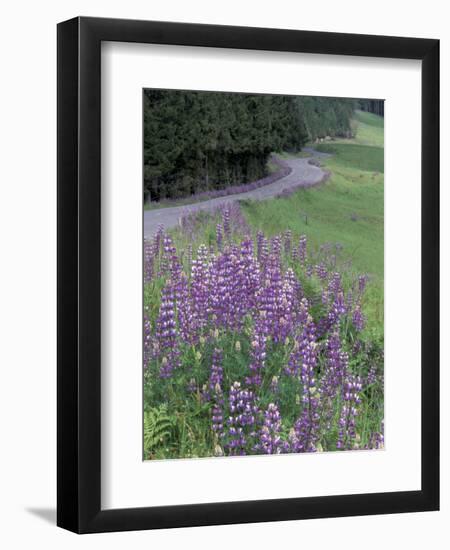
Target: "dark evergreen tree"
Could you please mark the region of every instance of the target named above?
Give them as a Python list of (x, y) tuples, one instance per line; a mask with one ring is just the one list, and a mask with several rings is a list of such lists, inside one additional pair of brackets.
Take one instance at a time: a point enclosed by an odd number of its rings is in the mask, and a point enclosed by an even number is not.
[(185, 197), (197, 192), (222, 188), (259, 179), (266, 175), (267, 160), (272, 151), (298, 151), (309, 140), (329, 136), (348, 136), (351, 131), (350, 122), (355, 102), (345, 99), (207, 92), (147, 89), (144, 93), (143, 103), (144, 119), (144, 190), (146, 197), (153, 201), (169, 198)]
[(384, 117), (384, 100), (363, 99), (358, 100), (358, 105), (359, 109)]

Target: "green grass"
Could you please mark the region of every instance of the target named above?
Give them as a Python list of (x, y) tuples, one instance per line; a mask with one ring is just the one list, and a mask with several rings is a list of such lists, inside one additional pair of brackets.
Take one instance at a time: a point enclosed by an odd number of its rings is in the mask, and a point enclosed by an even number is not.
[(381, 117), (372, 113), (356, 110), (354, 118), (361, 124), (374, 127), (379, 128), (384, 130), (384, 121), (383, 117)]
[(384, 149), (380, 147), (375, 147), (356, 144), (336, 143), (334, 144), (321, 144), (316, 147), (318, 151), (328, 153), (335, 155), (334, 164), (340, 166), (353, 168), (368, 172), (384, 172)]
[(309, 158), (311, 157), (310, 153), (302, 151), (297, 151), (299, 152), (285, 152), (277, 153), (280, 157), (284, 159), (303, 158)]
[(353, 122), (353, 127), (356, 132), (355, 138), (351, 140), (344, 140), (348, 143), (354, 143), (362, 145), (377, 147), (384, 147), (384, 118), (371, 113), (356, 111)]

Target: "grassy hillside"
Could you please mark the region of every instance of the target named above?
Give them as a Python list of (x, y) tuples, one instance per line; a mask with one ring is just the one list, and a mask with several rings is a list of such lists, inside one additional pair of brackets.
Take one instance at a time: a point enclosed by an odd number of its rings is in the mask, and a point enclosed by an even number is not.
[(384, 149), (381, 147), (377, 147), (355, 144), (338, 142), (333, 144), (321, 144), (317, 146), (317, 150), (322, 152), (334, 154), (335, 158), (333, 160), (335, 165), (354, 168), (367, 172), (384, 172)]
[(360, 111), (356, 111), (351, 125), (356, 133), (355, 139), (349, 141), (349, 143), (354, 143), (376, 147), (384, 147), (384, 118), (367, 112)]

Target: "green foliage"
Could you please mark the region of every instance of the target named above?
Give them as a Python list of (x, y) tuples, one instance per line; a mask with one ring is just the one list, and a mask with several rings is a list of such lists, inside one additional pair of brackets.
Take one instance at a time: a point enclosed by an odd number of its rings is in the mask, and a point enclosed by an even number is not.
[(370, 99), (359, 99), (357, 102), (359, 108), (363, 111), (369, 112), (379, 116), (384, 117), (384, 100)]
[(154, 453), (155, 449), (163, 444), (165, 440), (169, 437), (173, 428), (173, 418), (168, 414), (167, 405), (162, 403), (159, 407), (154, 407), (144, 411), (144, 458), (147, 458)]
[(363, 124), (374, 127), (384, 129), (384, 118), (375, 114), (358, 110), (356, 110), (354, 114), (355, 120), (361, 124)]
[(318, 97), (305, 97), (296, 98), (309, 140), (312, 141), (318, 138), (333, 137), (351, 137), (352, 133), (350, 121), (353, 114), (355, 104), (353, 100), (349, 99)]

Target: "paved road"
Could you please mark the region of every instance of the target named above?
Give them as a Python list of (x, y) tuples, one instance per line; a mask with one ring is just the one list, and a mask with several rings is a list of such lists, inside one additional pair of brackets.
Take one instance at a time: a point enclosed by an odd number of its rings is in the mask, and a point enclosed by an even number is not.
[[(178, 226), (182, 215), (190, 212), (202, 210), (210, 211), (223, 204), (245, 199), (264, 200), (278, 195), (285, 190), (298, 186), (309, 187), (318, 183), (324, 178), (325, 172), (320, 167), (309, 164), (309, 158), (284, 160), (292, 169), (291, 173), (275, 182), (254, 190), (224, 197), (220, 197), (189, 205), (163, 208), (156, 210), (152, 210), (144, 211), (144, 234), (145, 238), (151, 238), (156, 232), (159, 225), (162, 224), (166, 229), (172, 227)], [(329, 156), (327, 153), (321, 153), (309, 148), (303, 151), (310, 153), (312, 157), (323, 158)]]

